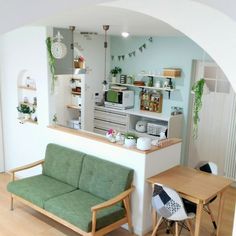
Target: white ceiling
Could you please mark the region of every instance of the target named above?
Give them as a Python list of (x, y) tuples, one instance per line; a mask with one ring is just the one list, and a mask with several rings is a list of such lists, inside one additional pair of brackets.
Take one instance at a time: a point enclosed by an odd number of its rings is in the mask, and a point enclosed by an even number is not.
[(123, 31), (128, 31), (131, 35), (135, 35), (142, 36), (140, 35), (161, 36), (179, 36), (184, 35), (176, 30), (174, 28), (163, 22), (146, 15), (131, 11), (117, 8), (101, 6), (90, 6), (77, 9), (77, 8), (60, 14), (52, 17), (46, 18), (36, 23), (39, 25), (43, 25), (59, 27), (68, 28), (68, 26), (74, 25), (78, 31), (92, 32), (96, 32), (100, 34), (104, 34), (104, 29), (103, 31), (102, 25), (110, 25), (110, 30), (109, 28), (108, 34), (113, 35), (119, 35)]

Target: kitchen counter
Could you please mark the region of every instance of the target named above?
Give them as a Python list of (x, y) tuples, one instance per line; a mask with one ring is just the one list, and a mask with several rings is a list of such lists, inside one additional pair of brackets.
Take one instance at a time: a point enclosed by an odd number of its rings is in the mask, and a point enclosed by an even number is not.
[(122, 144), (110, 142), (107, 138), (102, 135), (96, 134), (91, 132), (80, 130), (76, 130), (61, 126), (49, 126), (50, 129), (53, 129), (58, 131), (65, 132), (70, 134), (75, 135), (86, 138), (90, 139), (103, 143), (113, 146), (119, 147), (120, 148), (125, 149), (136, 152), (144, 154), (147, 154), (152, 153), (156, 151), (178, 143), (181, 143), (181, 139), (176, 138), (172, 138), (164, 140), (160, 142), (160, 145), (156, 146), (152, 145), (150, 150), (143, 151), (138, 149), (134, 146), (135, 147), (127, 147)]

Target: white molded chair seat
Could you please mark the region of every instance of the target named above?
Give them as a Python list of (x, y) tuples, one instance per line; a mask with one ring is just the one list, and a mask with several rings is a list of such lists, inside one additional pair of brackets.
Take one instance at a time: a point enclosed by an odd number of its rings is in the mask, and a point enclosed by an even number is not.
[(156, 233), (163, 219), (163, 218), (171, 221), (175, 221), (175, 235), (179, 235), (178, 228), (178, 222), (181, 221), (186, 221), (188, 227), (190, 231), (191, 235), (193, 235), (193, 233), (190, 221), (192, 219), (195, 217), (195, 213), (189, 213), (187, 214), (182, 200), (178, 193), (174, 190), (170, 188), (157, 183), (154, 186), (153, 194), (152, 199), (152, 203), (153, 207), (157, 212), (160, 217), (160, 218), (155, 227), (153, 231), (152, 236), (156, 235)]

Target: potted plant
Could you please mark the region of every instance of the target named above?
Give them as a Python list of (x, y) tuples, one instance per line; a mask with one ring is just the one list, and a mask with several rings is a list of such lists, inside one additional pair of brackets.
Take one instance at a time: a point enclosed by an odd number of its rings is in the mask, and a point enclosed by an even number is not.
[(116, 77), (117, 75), (122, 73), (122, 69), (120, 67), (117, 67), (113, 68), (110, 72), (112, 75), (112, 83), (116, 83)]
[(30, 119), (31, 115), (31, 114), (35, 112), (35, 108), (33, 106), (32, 110), (29, 105), (25, 104), (19, 104), (21, 105), (17, 107), (18, 112), (22, 113), (24, 117), (25, 121), (26, 120)]
[(124, 135), (125, 139), (125, 146), (130, 147), (135, 145), (138, 138), (138, 136), (134, 133), (130, 132), (126, 132)]
[(192, 87), (192, 93), (194, 94), (193, 109), (193, 137), (195, 140), (198, 136), (198, 124), (200, 120), (199, 115), (199, 113), (202, 107), (202, 97), (204, 88), (205, 80), (203, 77), (202, 79), (198, 80)]
[(48, 56), (48, 61), (51, 74), (52, 78), (50, 79), (52, 79), (51, 88), (51, 92), (54, 93), (55, 85), (57, 78), (55, 74), (56, 59), (54, 57), (51, 51), (52, 45), (52, 41), (51, 37), (47, 37), (46, 41)]

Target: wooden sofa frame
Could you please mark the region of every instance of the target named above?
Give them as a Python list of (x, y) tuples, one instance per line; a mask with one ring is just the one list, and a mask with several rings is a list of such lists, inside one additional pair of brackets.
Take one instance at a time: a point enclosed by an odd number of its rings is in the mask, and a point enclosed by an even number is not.
[[(12, 194), (11, 195), (11, 202), (10, 209), (13, 210), (13, 203), (14, 199), (16, 199), (20, 201), (34, 209), (39, 212), (47, 216), (71, 229), (76, 232), (84, 236), (101, 236), (114, 230), (118, 228), (122, 225), (128, 223), (128, 227), (130, 232), (133, 233), (133, 229), (131, 217), (130, 201), (130, 197), (132, 192), (134, 189), (133, 185), (131, 188), (123, 192), (115, 197), (104, 202), (100, 204), (96, 205), (91, 208), (92, 216), (92, 228), (91, 232), (86, 232), (82, 230), (74, 225), (45, 210), (22, 198), (16, 195)], [(109, 207), (116, 204), (122, 200), (126, 211), (126, 213), (125, 217), (103, 228), (96, 231), (96, 215), (99, 210)], [(44, 161), (45, 160), (40, 160), (33, 163), (16, 168), (9, 171), (12, 177), (12, 181), (15, 181), (15, 173), (24, 170), (29, 169), (35, 167), (39, 165), (43, 165)]]

